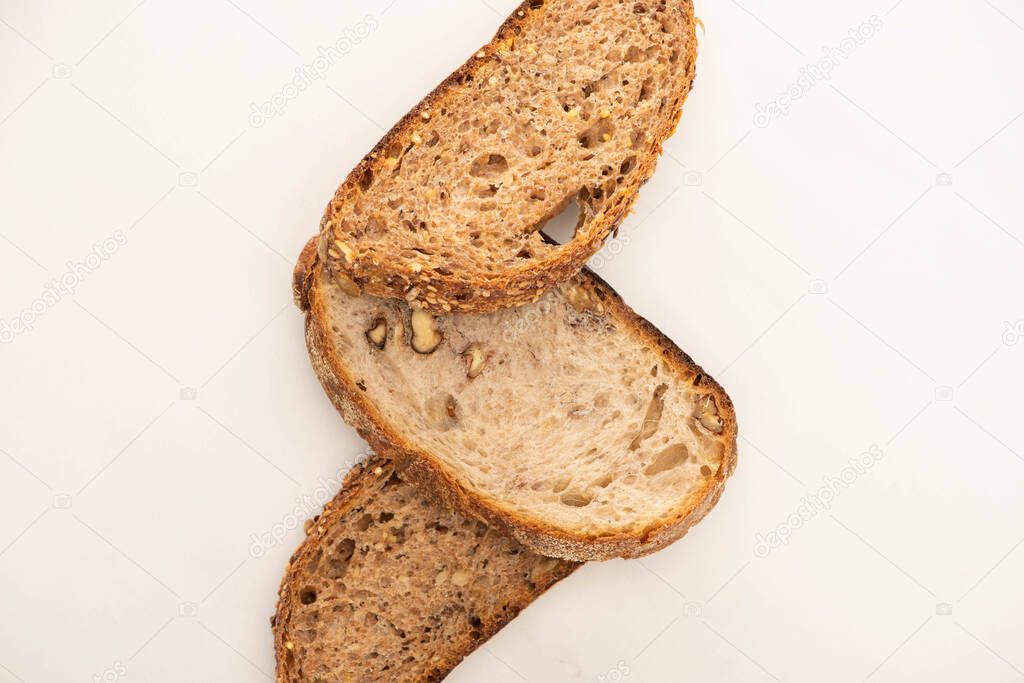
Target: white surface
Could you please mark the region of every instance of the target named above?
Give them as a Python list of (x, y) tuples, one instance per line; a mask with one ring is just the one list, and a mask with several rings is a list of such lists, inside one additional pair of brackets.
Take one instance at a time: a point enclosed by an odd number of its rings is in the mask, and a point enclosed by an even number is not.
[[(741, 416), (741, 463), (717, 510), (677, 546), (645, 560), (588, 566), (544, 597), (458, 669), (451, 681), (1011, 681), (1024, 679), (1024, 420), (1024, 205), (1021, 200), (1024, 150), (1024, 8), (1018, 0), (894, 0), (848, 3), (703, 0), (697, 9), (706, 23), (696, 85), (679, 132), (619, 238), (593, 265), (634, 305), (726, 385)], [(334, 414), (307, 365), (299, 314), (289, 303), (289, 269), (337, 183), (386, 128), (491, 34), (512, 0), (368, 0), (364, 2), (257, 0), (0, 0), (0, 321), (16, 318), (105, 238), (115, 239), (99, 267), (70, 276), (75, 292), (38, 304), (33, 328), (0, 345), (0, 681), (252, 681), (273, 672), (269, 619), (283, 565), (302, 535), (298, 529), (264, 547), (254, 540), (314, 513), (331, 481), (365, 446)], [(755, 126), (755, 113), (874, 14), (873, 36), (835, 59), (831, 77), (802, 88), (786, 115)], [(258, 127), (250, 106), (269, 100), (325, 47), (357, 28), (363, 35), (331, 69)], [(790, 521), (789, 516), (866, 451), (875, 453), (827, 509)], [(780, 528), (790, 534), (779, 548), (758, 547), (758, 538)]]

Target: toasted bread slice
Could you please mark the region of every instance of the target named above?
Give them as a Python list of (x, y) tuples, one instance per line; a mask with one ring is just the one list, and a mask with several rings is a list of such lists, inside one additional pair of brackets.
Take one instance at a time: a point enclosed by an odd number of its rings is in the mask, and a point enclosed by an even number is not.
[(555, 583), (575, 570), (578, 564), (536, 556), (511, 539), (477, 521), (453, 513), (422, 496), (389, 461), (375, 457), (349, 474), (341, 492), (308, 527), (308, 537), (292, 557), (280, 589), (276, 615), (273, 620), (278, 683), (351, 683), (439, 681), (462, 660)]
[[(653, 174), (663, 141), (673, 133), (694, 78), (696, 53), (695, 20), (691, 0), (531, 0), (522, 4), (485, 46), (402, 119), (355, 168), (340, 187), (321, 221), (320, 255), (329, 273), (349, 287), (375, 296), (402, 299), (431, 312), (498, 310), (536, 300), (543, 292), (575, 275), (628, 214), (641, 185)], [(576, 201), (579, 212), (574, 238), (564, 245), (546, 243), (539, 233), (540, 227)]]
[(575, 560), (594, 560), (645, 555), (678, 539), (716, 503), (735, 465), (737, 427), (732, 403), (722, 388), (665, 336), (626, 306), (609, 286), (586, 270), (533, 304), (486, 314), (450, 314), (436, 318), (394, 300), (350, 295), (322, 269), (311, 241), (296, 267), (295, 284), (299, 305), (307, 310), (306, 338), (313, 365), (331, 401), (377, 452), (407, 464), (409, 476), (439, 501), (495, 526), (539, 554)]

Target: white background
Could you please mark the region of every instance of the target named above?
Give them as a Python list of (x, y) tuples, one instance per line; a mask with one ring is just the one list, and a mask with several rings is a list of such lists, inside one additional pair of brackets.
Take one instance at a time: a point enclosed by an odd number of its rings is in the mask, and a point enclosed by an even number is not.
[[(1024, 388), (1024, 170), (1024, 6), (1017, 0), (866, 0), (862, 2), (703, 0), (697, 8), (705, 23), (697, 79), (681, 128), (617, 241), (593, 262), (600, 275), (726, 385), (741, 419), (740, 465), (715, 513), (681, 542), (654, 557), (588, 566), (550, 592), (461, 666), (451, 681), (1019, 681), (1024, 679)], [(254, 681), (272, 676), (270, 624), (280, 574), (302, 531), (260, 546), (252, 540), (316, 511), (308, 504), (365, 446), (331, 409), (307, 364), (299, 314), (290, 303), (289, 269), (337, 184), (391, 123), (488, 38), (515, 3), (510, 0), (92, 0), (0, 0), (0, 321), (17, 318), (106, 238), (123, 234), (123, 243), (90, 272), (73, 275), (75, 292), (37, 304), (31, 327), (0, 347), (0, 681)], [(361, 24), (376, 26), (317, 81), (264, 121), (253, 121), (250, 107), (273, 99), (304, 64)], [(791, 520), (808, 497), (873, 446), (879, 460), (844, 484), (829, 509)], [(833, 46), (832, 78), (800, 84), (802, 70), (822, 57)], [(786, 114), (755, 125), (755, 113), (794, 87)], [(842, 40), (874, 15), (881, 28), (846, 52)], [(758, 534), (788, 533), (780, 548), (758, 548)]]

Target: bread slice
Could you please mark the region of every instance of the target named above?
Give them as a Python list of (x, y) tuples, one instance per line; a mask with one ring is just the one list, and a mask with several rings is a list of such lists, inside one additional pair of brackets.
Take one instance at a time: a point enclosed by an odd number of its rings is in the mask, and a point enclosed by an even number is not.
[[(402, 299), (432, 312), (496, 310), (536, 300), (543, 292), (576, 274), (630, 211), (640, 186), (653, 174), (662, 143), (674, 130), (695, 75), (695, 19), (691, 0), (531, 0), (522, 4), (485, 46), (402, 119), (355, 168), (340, 187), (322, 219), (320, 255), (330, 273), (349, 287), (376, 296)], [(565, 245), (547, 244), (539, 233), (541, 226), (575, 202), (579, 208), (575, 237)]]
[(306, 338), (313, 365), (331, 401), (377, 452), (407, 464), (409, 475), (441, 502), (490, 523), (541, 555), (577, 560), (594, 560), (645, 555), (678, 539), (716, 503), (735, 465), (737, 427), (732, 403), (722, 388), (665, 336), (626, 306), (612, 289), (591, 272), (582, 273), (533, 304), (486, 314), (455, 313), (435, 318), (395, 300), (349, 295), (323, 268), (310, 241), (296, 269), (295, 284), (299, 305), (307, 310)]
[(390, 461), (377, 457), (351, 471), (340, 493), (308, 527), (308, 537), (292, 557), (282, 583), (273, 624), (278, 683), (369, 683), (379, 681), (427, 682), (440, 680), (456, 665), (550, 587), (576, 569), (578, 564), (534, 555), (513, 540), (479, 522), (456, 514), (422, 496)]

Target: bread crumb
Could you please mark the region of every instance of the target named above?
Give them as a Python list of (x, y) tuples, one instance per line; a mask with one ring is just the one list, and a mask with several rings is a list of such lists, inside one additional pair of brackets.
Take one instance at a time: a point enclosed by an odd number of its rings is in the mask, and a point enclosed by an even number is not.
[(470, 576), (467, 572), (461, 571), (457, 571), (451, 575), (451, 583), (456, 586), (460, 587), (464, 587), (469, 584)]
[(411, 137), (411, 140), (414, 145), (418, 145), (423, 142), (423, 138), (418, 132), (414, 132)]

